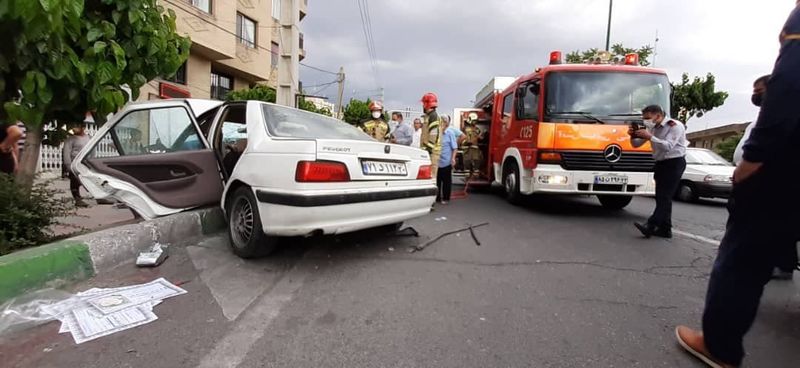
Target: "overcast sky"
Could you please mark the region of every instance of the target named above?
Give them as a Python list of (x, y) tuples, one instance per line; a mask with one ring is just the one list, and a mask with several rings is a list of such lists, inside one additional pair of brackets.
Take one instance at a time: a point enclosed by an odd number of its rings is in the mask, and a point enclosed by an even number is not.
[[(555, 50), (569, 51), (604, 46), (608, 7), (608, 0), (368, 0), (378, 63), (378, 77), (372, 72), (356, 0), (309, 0), (308, 15), (301, 24), (308, 56), (303, 63), (334, 71), (343, 65), (346, 73), (345, 102), (352, 97), (363, 99), (376, 95), (378, 87), (384, 87), (386, 108), (419, 108), (419, 98), (427, 91), (435, 91), (440, 99), (440, 111), (451, 113), (453, 107), (468, 107), (479, 89), (494, 76), (519, 76), (547, 63), (549, 52)], [(731, 93), (726, 104), (700, 119), (693, 119), (688, 126), (690, 131), (736, 122), (752, 121), (758, 112), (749, 102), (752, 82), (756, 77), (770, 72), (778, 51), (778, 34), (796, 0), (733, 1), (722, 0), (615, 0), (611, 41), (633, 47), (654, 43), (658, 31), (656, 67), (665, 69), (674, 82), (686, 71), (692, 76), (713, 73), (717, 79), (717, 88)], [(333, 81), (335, 76), (301, 67), (303, 85), (310, 86)], [(310, 89), (306, 92), (324, 94), (335, 103), (336, 85)]]

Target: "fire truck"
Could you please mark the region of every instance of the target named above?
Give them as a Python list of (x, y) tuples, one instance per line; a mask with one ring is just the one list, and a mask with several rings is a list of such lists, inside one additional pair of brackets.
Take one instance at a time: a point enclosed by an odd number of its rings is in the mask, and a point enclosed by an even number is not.
[(667, 75), (663, 70), (639, 66), (638, 54), (614, 56), (604, 52), (582, 64), (564, 64), (559, 50), (550, 54), (550, 64), (536, 69), (533, 73), (516, 78), (495, 77), (476, 95), (474, 109), (456, 109), (454, 116), (463, 125), (473, 111), (478, 114), (477, 126), (485, 132), (479, 144), (485, 158), (480, 175), (468, 185), (503, 185), (508, 202), (518, 204), (524, 196), (538, 193), (584, 195), (595, 195), (606, 209), (621, 209), (628, 205), (634, 196), (654, 195), (653, 160), (649, 142), (637, 148), (632, 145), (628, 132), (630, 124), (641, 123), (641, 109), (656, 103), (669, 112), (671, 89)]

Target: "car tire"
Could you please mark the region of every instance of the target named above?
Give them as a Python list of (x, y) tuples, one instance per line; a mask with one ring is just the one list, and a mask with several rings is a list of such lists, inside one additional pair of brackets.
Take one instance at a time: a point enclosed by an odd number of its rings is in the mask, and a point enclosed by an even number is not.
[(228, 207), (226, 212), (228, 216), (228, 232), (231, 248), (234, 254), (245, 259), (255, 258), (261, 256), (265, 256), (271, 253), (276, 249), (277, 243), (277, 238), (268, 236), (263, 232), (257, 200), (254, 195), (251, 188), (245, 186), (236, 189), (228, 202)]
[(686, 182), (682, 182), (676, 194), (677, 199), (683, 202), (696, 202), (699, 198), (693, 184)]
[(513, 205), (520, 205), (522, 202), (522, 195), (520, 191), (520, 175), (518, 165), (514, 162), (508, 162), (504, 165), (503, 184), (505, 191), (506, 200)]
[(632, 196), (606, 195), (597, 195), (598, 199), (603, 207), (610, 210), (621, 210), (630, 204), (633, 198)]

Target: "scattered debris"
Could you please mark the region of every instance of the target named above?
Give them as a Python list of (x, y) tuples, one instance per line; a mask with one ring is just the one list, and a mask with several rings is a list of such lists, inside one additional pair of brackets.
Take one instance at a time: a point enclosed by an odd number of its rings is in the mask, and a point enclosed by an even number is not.
[[(447, 236), (455, 234), (466, 231), (469, 231), (474, 233), (473, 229), (476, 228), (489, 225), (489, 222), (476, 225), (469, 225), (468, 227), (444, 233), (433, 239), (425, 243), (414, 246), (408, 248), (408, 252), (411, 253), (421, 251), (430, 245)], [(477, 245), (481, 245), (477, 238), (473, 233), (473, 238)]]
[(435, 218), (435, 221), (446, 221), (447, 219), (447, 217), (441, 216), (443, 217), (439, 217)]
[(155, 243), (149, 251), (145, 252), (141, 252), (137, 258), (136, 265), (140, 267), (156, 267), (160, 265), (168, 256), (168, 246), (162, 245), (159, 243)]
[(53, 349), (48, 347), (46, 348), (44, 348), (43, 351), (44, 353), (48, 353), (52, 351)]
[(388, 247), (388, 251), (390, 252), (394, 252), (395, 248), (393, 247)]
[(474, 226), (470, 225), (468, 229), (469, 229), (470, 234), (477, 246), (480, 246), (481, 244), (481, 243), (478, 239), (474, 231)]
[(394, 235), (397, 236), (408, 236), (419, 237), (419, 233), (412, 227), (406, 227), (395, 232)]
[(478, 318), (481, 320), (479, 321), (486, 321), (486, 318), (482, 317)]

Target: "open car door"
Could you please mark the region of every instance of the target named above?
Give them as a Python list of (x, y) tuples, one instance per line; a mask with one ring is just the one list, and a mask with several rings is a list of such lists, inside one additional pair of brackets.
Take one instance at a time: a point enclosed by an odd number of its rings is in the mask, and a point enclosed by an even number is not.
[(96, 198), (113, 198), (126, 204), (146, 219), (172, 214), (191, 208), (219, 204), (223, 188), (217, 157), (202, 134), (189, 103), (183, 100), (171, 100), (134, 104), (130, 105), (120, 112), (95, 135), (74, 161), (72, 168), (88, 191)]

